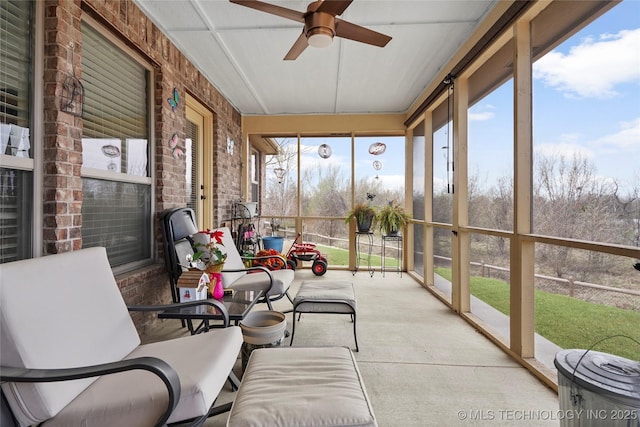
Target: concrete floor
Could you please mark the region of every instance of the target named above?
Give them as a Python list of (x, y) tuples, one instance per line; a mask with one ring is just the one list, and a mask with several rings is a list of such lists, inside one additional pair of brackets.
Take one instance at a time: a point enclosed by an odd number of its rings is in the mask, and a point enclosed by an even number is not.
[[(354, 282), (358, 304), (357, 325), (359, 352), (355, 353), (379, 426), (387, 427), (475, 425), (486, 426), (559, 426), (559, 402), (556, 394), (408, 276), (387, 272), (385, 279), (378, 271), (372, 277), (362, 271), (353, 276), (349, 271), (330, 271), (323, 277), (316, 277), (308, 270), (298, 270), (290, 294), (294, 296), (302, 280), (345, 280)], [(306, 314), (296, 326), (294, 346), (349, 346), (355, 348), (352, 324), (348, 315)], [(178, 321), (167, 320), (145, 340), (152, 341), (185, 334)], [(208, 419), (206, 427), (225, 426), (226, 414)], [(231, 402), (234, 395), (227, 384), (217, 403)], [(274, 310), (291, 310), (291, 304), (285, 299), (274, 303)], [(287, 314), (289, 331), (292, 314)], [(240, 360), (235, 371), (240, 376)], [(266, 309), (266, 305), (262, 304), (254, 309)]]

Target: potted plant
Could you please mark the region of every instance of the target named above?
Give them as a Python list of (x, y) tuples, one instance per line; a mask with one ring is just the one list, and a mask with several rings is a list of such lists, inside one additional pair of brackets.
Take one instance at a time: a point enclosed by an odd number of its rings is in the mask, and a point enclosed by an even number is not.
[(377, 211), (375, 222), (376, 220), (377, 227), (384, 235), (391, 236), (397, 235), (399, 230), (403, 229), (407, 224), (411, 216), (403, 210), (405, 209), (394, 201), (392, 201)]
[(358, 232), (369, 232), (373, 224), (376, 214), (376, 210), (371, 206), (365, 203), (361, 202), (355, 205), (347, 214), (345, 222), (349, 223), (352, 218), (355, 218), (358, 229)]

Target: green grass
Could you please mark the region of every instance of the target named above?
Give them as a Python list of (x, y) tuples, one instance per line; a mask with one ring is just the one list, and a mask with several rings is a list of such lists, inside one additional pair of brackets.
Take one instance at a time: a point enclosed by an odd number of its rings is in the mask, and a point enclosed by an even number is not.
[[(640, 342), (640, 313), (583, 301), (566, 296), (535, 290), (536, 332), (565, 349), (580, 348), (589, 348), (601, 339), (618, 335), (626, 335)], [(509, 285), (503, 281), (480, 277), (471, 277), (471, 293), (504, 314), (509, 315)], [(594, 350), (617, 355), (634, 360), (640, 360), (640, 345), (628, 339), (619, 337), (606, 340), (595, 346)], [(436, 268), (436, 273), (450, 281), (452, 272), (448, 269)]]
[[(317, 245), (316, 248), (318, 250), (328, 258), (329, 265), (340, 266), (347, 266), (349, 263), (349, 253), (347, 250), (333, 247), (329, 247), (322, 245)], [(387, 256), (385, 262), (385, 267), (395, 268), (398, 264), (398, 260)], [(371, 255), (371, 266), (381, 266), (381, 257), (376, 255)], [(360, 263), (361, 267), (366, 263), (362, 254)]]

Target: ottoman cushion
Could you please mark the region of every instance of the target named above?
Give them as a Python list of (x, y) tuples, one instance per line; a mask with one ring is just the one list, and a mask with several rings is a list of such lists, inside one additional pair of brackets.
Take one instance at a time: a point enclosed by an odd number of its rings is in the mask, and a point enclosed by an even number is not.
[(346, 426), (377, 426), (374, 414), (352, 352), (346, 347), (326, 347), (322, 348), (268, 348), (255, 350), (251, 356), (235, 399), (226, 426), (235, 427), (315, 426)]
[[(319, 312), (328, 311), (333, 312), (354, 313), (356, 310), (356, 300), (352, 282), (338, 281), (333, 281), (329, 282), (321, 281), (306, 281), (302, 283), (293, 303), (296, 311), (303, 312)], [(335, 303), (344, 303), (345, 305)]]

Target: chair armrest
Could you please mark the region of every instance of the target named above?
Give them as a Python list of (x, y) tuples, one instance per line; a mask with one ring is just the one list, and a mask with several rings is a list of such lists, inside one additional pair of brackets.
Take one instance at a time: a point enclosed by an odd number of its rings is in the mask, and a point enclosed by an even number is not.
[(127, 308), (130, 312), (134, 312), (138, 311), (143, 312), (149, 312), (164, 311), (194, 306), (207, 305), (216, 307), (222, 314), (223, 318), (223, 327), (229, 327), (230, 321), (228, 311), (222, 302), (215, 299), (209, 299), (205, 300), (191, 301), (187, 302), (158, 305), (135, 305), (127, 306)]
[(270, 284), (268, 289), (264, 291), (264, 296), (266, 299), (273, 286), (273, 277), (270, 271), (265, 267), (259, 266), (255, 266), (241, 269), (223, 269), (222, 272), (237, 272), (258, 273), (263, 272), (267, 274), (269, 278)]
[(177, 372), (167, 363), (160, 359), (152, 357), (141, 357), (108, 363), (74, 368), (48, 369), (35, 369), (0, 366), (0, 382), (18, 382), (22, 383), (37, 382), (55, 382), (87, 378), (134, 370), (147, 370), (160, 378), (167, 388), (169, 400), (167, 408), (155, 425), (163, 426), (177, 405), (180, 398), (181, 390), (180, 382)]

